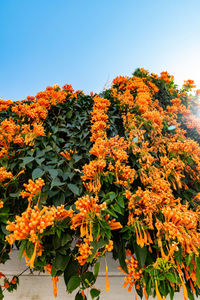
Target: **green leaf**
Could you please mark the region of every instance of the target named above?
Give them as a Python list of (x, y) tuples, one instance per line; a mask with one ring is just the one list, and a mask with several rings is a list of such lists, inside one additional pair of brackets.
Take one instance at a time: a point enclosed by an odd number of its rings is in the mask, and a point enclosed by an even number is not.
[(84, 286), (88, 288), (89, 287), (94, 284), (95, 280), (96, 280), (92, 272), (88, 272), (86, 271), (81, 277), (82, 281), (84, 282)]
[(55, 202), (54, 200), (55, 204), (56, 207), (61, 205), (65, 204), (65, 193), (61, 192), (60, 191), (59, 195), (56, 195), (55, 198)]
[(110, 173), (107, 177), (106, 175), (106, 179), (111, 185), (113, 182), (113, 177)]
[(189, 254), (191, 255), (187, 255), (186, 260), (186, 266), (188, 267), (189, 266), (191, 261), (193, 257), (193, 254)]
[(69, 119), (72, 117), (73, 111), (71, 110), (66, 113), (66, 118)]
[(52, 148), (49, 144), (45, 149), (45, 152), (48, 152), (52, 150)]
[(128, 273), (127, 266), (125, 261), (126, 257), (125, 248), (124, 242), (121, 238), (121, 240), (119, 240), (117, 246), (118, 244), (118, 257), (120, 265), (125, 272)]
[(195, 298), (192, 291), (190, 289), (186, 284), (188, 294), (188, 298), (191, 300), (195, 300)]
[(2, 224), (1, 227), (2, 232), (6, 235), (10, 234), (10, 230), (9, 232), (6, 228), (7, 225), (5, 224), (6, 225)]
[(55, 263), (54, 265), (57, 270), (59, 270), (64, 271), (68, 263), (69, 263), (70, 257), (69, 255), (62, 255), (58, 254), (55, 259)]
[(100, 241), (96, 242), (91, 242), (91, 246), (93, 247), (92, 252), (92, 256), (91, 254), (90, 258), (92, 262), (93, 258), (98, 250), (99, 249), (104, 247), (107, 243), (108, 242), (101, 239)]
[(61, 248), (57, 250), (59, 254), (64, 255), (66, 255), (67, 251), (66, 249), (62, 248)]
[[(36, 154), (36, 158), (42, 157), (46, 156), (45, 155), (45, 153), (42, 149), (42, 151), (39, 149), (38, 149)], [(43, 159), (44, 158), (42, 158), (42, 159)]]
[(60, 228), (57, 228), (56, 231), (56, 233), (59, 239), (60, 239), (61, 236), (61, 232)]
[(175, 258), (179, 263), (180, 264), (181, 264), (182, 258), (182, 252), (181, 247), (179, 250), (174, 253)]
[(27, 240), (22, 240), (21, 245), (20, 243), (19, 253), (18, 255), (20, 262), (23, 255), (25, 248), (26, 250)]
[(82, 156), (76, 155), (75, 154), (74, 159), (76, 163), (82, 159)]
[(146, 261), (147, 255), (147, 249), (145, 245), (142, 249), (141, 247), (136, 244), (138, 243), (133, 243), (134, 251), (138, 260), (139, 264), (141, 268), (143, 267)]
[(79, 292), (78, 292), (75, 297), (75, 300), (85, 300), (88, 298), (85, 297), (84, 299), (81, 293)]
[(0, 300), (3, 300), (4, 296), (2, 291), (2, 287), (0, 285)]
[(92, 233), (94, 240), (96, 240), (98, 235), (99, 235), (100, 231), (100, 227), (99, 223), (94, 223), (92, 227)]
[(52, 238), (53, 246), (56, 250), (57, 249), (60, 247), (61, 247), (61, 240), (56, 233), (56, 236), (55, 233), (53, 237)]
[(31, 162), (36, 158), (32, 157), (26, 157), (24, 158), (23, 159), (23, 163), (26, 165)]
[(75, 195), (79, 195), (79, 188), (74, 184), (68, 184), (68, 187)]
[(195, 262), (196, 264), (198, 269), (200, 270), (200, 257), (199, 256), (195, 256)]
[(106, 212), (112, 216), (114, 216), (116, 219), (118, 216), (113, 210), (107, 209), (106, 209), (105, 212)]
[(69, 280), (69, 281), (67, 285), (67, 289), (69, 293), (71, 293), (77, 288), (78, 288), (81, 282), (81, 280), (79, 276), (77, 275), (73, 275)]
[(34, 244), (32, 242), (28, 241), (27, 240), (26, 247), (26, 253), (29, 258), (31, 258), (32, 255), (34, 251)]
[(61, 246), (63, 246), (68, 243), (68, 242), (72, 240), (72, 238), (70, 234), (68, 233), (64, 233), (63, 237), (62, 235)]
[(110, 206), (112, 207), (111, 208), (115, 211), (122, 215), (123, 215), (123, 213), (122, 209), (119, 205), (115, 204)]
[(116, 197), (117, 196), (116, 193), (112, 192), (111, 192), (107, 195), (109, 195), (110, 200), (114, 200)]
[(45, 204), (48, 197), (48, 192), (42, 192), (41, 195), (40, 200), (40, 204)]
[(99, 261), (95, 264), (94, 269), (94, 275), (96, 279), (97, 277), (99, 272), (100, 266), (100, 262)]
[(90, 294), (92, 299), (93, 299), (99, 296), (100, 294), (100, 290), (94, 288), (90, 290)]
[(79, 266), (78, 262), (71, 257), (67, 267), (64, 272), (64, 280), (66, 285), (66, 287), (72, 275), (76, 275), (78, 271), (79, 267)]
[(35, 159), (38, 165), (41, 166), (42, 162), (45, 161), (45, 158), (38, 158), (36, 157)]
[(51, 188), (49, 189), (52, 189), (54, 187), (61, 186), (65, 184), (66, 183), (62, 183), (59, 178), (56, 178), (52, 180), (51, 184)]
[(146, 290), (148, 297), (150, 294), (152, 286), (152, 281), (150, 277), (148, 281), (146, 284)]
[(19, 190), (18, 192), (14, 193), (10, 193), (9, 196), (13, 198), (19, 198), (20, 192)]
[(120, 207), (123, 208), (125, 207), (124, 203), (123, 196), (121, 196), (117, 198), (117, 202)]
[(200, 283), (200, 262), (199, 257), (195, 257), (196, 267), (197, 265), (196, 271), (196, 275), (197, 279), (196, 284), (199, 285)]
[(55, 169), (48, 169), (48, 171), (52, 179), (55, 179), (58, 175), (58, 171)]
[(173, 300), (174, 298), (174, 292), (173, 288), (170, 288), (169, 290), (170, 296), (170, 300)]
[(32, 179), (34, 180), (43, 176), (44, 172), (42, 169), (38, 168), (37, 168), (33, 170), (32, 175)]
[(175, 273), (166, 273), (165, 276), (169, 281), (173, 283), (177, 283), (178, 281), (178, 276), (175, 275)]

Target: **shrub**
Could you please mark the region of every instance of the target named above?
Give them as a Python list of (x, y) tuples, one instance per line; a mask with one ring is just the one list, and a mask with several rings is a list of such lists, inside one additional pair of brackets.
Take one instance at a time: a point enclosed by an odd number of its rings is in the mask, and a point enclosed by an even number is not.
[[(119, 261), (119, 268), (125, 275), (123, 288), (127, 287), (130, 292), (135, 285), (135, 293), (148, 299), (149, 294), (162, 300), (169, 294), (172, 300), (182, 285), (185, 299), (194, 299), (194, 295), (200, 295), (200, 260), (199, 256), (200, 244), (199, 222), (200, 180), (200, 154), (199, 137), (200, 129), (198, 120), (199, 106), (198, 90), (194, 97), (189, 94), (194, 85), (193, 80), (188, 80), (180, 90), (174, 82), (174, 78), (165, 71), (158, 76), (143, 69), (137, 69), (131, 78), (120, 76), (114, 79), (111, 88), (98, 95), (85, 95), (80, 91), (74, 91), (70, 85), (49, 87), (43, 92), (19, 102), (0, 100), (0, 262), (4, 264), (9, 257), (10, 248), (15, 244), (19, 251), (19, 257), (24, 256), (29, 267), (33, 270), (45, 271), (51, 273), (55, 297), (57, 293), (56, 284), (59, 276), (64, 275), (67, 290), (70, 294), (78, 287), (77, 299), (87, 299), (83, 291), (89, 288), (92, 299), (98, 299), (100, 292), (94, 285), (97, 278), (100, 265), (99, 258), (111, 251), (114, 259)], [(3, 289), (14, 290), (19, 282), (17, 275), (10, 281), (0, 272), (3, 283), (0, 293), (3, 299)], [(109, 290), (108, 270), (106, 265), (106, 289)]]

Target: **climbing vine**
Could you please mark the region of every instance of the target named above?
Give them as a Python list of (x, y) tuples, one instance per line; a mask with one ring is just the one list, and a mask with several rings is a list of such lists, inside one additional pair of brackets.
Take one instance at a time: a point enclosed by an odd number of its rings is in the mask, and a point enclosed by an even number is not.
[[(119, 76), (114, 79), (110, 88), (99, 94), (84, 95), (83, 91), (74, 91), (71, 85), (49, 87), (35, 96), (28, 96), (25, 100), (16, 102), (0, 100), (0, 263), (5, 263), (9, 257), (11, 249), (15, 244), (19, 251), (19, 258), (24, 257), (27, 265), (31, 269), (50, 273), (52, 277), (53, 293), (57, 297), (57, 282), (63, 274), (67, 290), (70, 294), (77, 289), (76, 300), (87, 299), (84, 290), (89, 289), (92, 299), (99, 299), (100, 291), (95, 283), (98, 276), (100, 265), (99, 259), (110, 252), (119, 263), (119, 270), (125, 274), (123, 288), (127, 287), (128, 291), (147, 299), (150, 295), (162, 300), (168, 295), (173, 299), (176, 292), (183, 288), (184, 299), (194, 299), (195, 295), (200, 295), (200, 233), (199, 229), (200, 211), (200, 133), (199, 116), (200, 111), (199, 92), (190, 93), (195, 86), (192, 80), (185, 81), (181, 89), (176, 85), (173, 76), (164, 71), (159, 76), (140, 68), (130, 77)], [(0, 294), (3, 299), (3, 290), (13, 291), (19, 282), (19, 276), (14, 276), (11, 280), (0, 272), (1, 283)], [(108, 274), (108, 267), (106, 264), (106, 290), (110, 289)]]

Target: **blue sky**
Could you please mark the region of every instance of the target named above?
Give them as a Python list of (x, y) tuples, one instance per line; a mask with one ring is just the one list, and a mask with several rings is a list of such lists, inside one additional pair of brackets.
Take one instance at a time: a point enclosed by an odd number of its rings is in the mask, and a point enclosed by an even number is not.
[(24, 99), (29, 95), (34, 95), (39, 91), (45, 89), (47, 85), (58, 84), (62, 86), (66, 83), (72, 84), (74, 89), (80, 89), (87, 93), (91, 91), (97, 92), (102, 91), (106, 83), (111, 82), (114, 77), (120, 75), (130, 75), (138, 67), (144, 67), (155, 74), (166, 70), (175, 76), (177, 83), (182, 83), (184, 79), (194, 79), (200, 88), (200, 0), (170, 0), (166, 1), (156, 0), (126, 0), (122, 1), (114, 0), (89, 1), (85, 0), (70, 1), (66, 0), (0, 0), (0, 98), (16, 100)]

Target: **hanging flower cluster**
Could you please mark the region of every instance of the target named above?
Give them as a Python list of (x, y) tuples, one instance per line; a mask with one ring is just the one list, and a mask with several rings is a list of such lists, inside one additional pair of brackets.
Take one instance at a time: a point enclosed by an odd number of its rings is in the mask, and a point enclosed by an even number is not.
[(56, 209), (54, 206), (50, 207), (45, 206), (41, 209), (38, 208), (38, 204), (32, 208), (30, 207), (32, 198), (40, 193), (44, 182), (40, 177), (35, 183), (31, 180), (29, 180), (29, 185), (25, 184), (27, 192), (22, 191), (22, 197), (28, 197), (29, 201), (29, 205), (25, 212), (23, 212), (21, 216), (16, 216), (15, 222), (8, 221), (7, 230), (14, 232), (5, 237), (11, 246), (16, 240), (20, 241), (21, 240), (27, 239), (34, 244), (34, 251), (30, 260), (27, 262), (31, 269), (33, 268), (36, 255), (41, 256), (42, 252), (41, 236), (46, 228), (50, 226), (53, 226), (56, 221), (61, 220), (65, 218), (72, 218), (73, 210), (66, 211), (63, 205), (59, 206)]
[(128, 291), (131, 292), (132, 288), (136, 282), (137, 281), (139, 281), (142, 276), (143, 271), (139, 267), (139, 265), (137, 259), (132, 255), (130, 250), (127, 250), (126, 252), (126, 256), (129, 257), (130, 257), (130, 259), (126, 259), (128, 274), (120, 267), (118, 268), (126, 275), (124, 279), (125, 281), (124, 285), (121, 287), (126, 288), (128, 284), (129, 286)]

